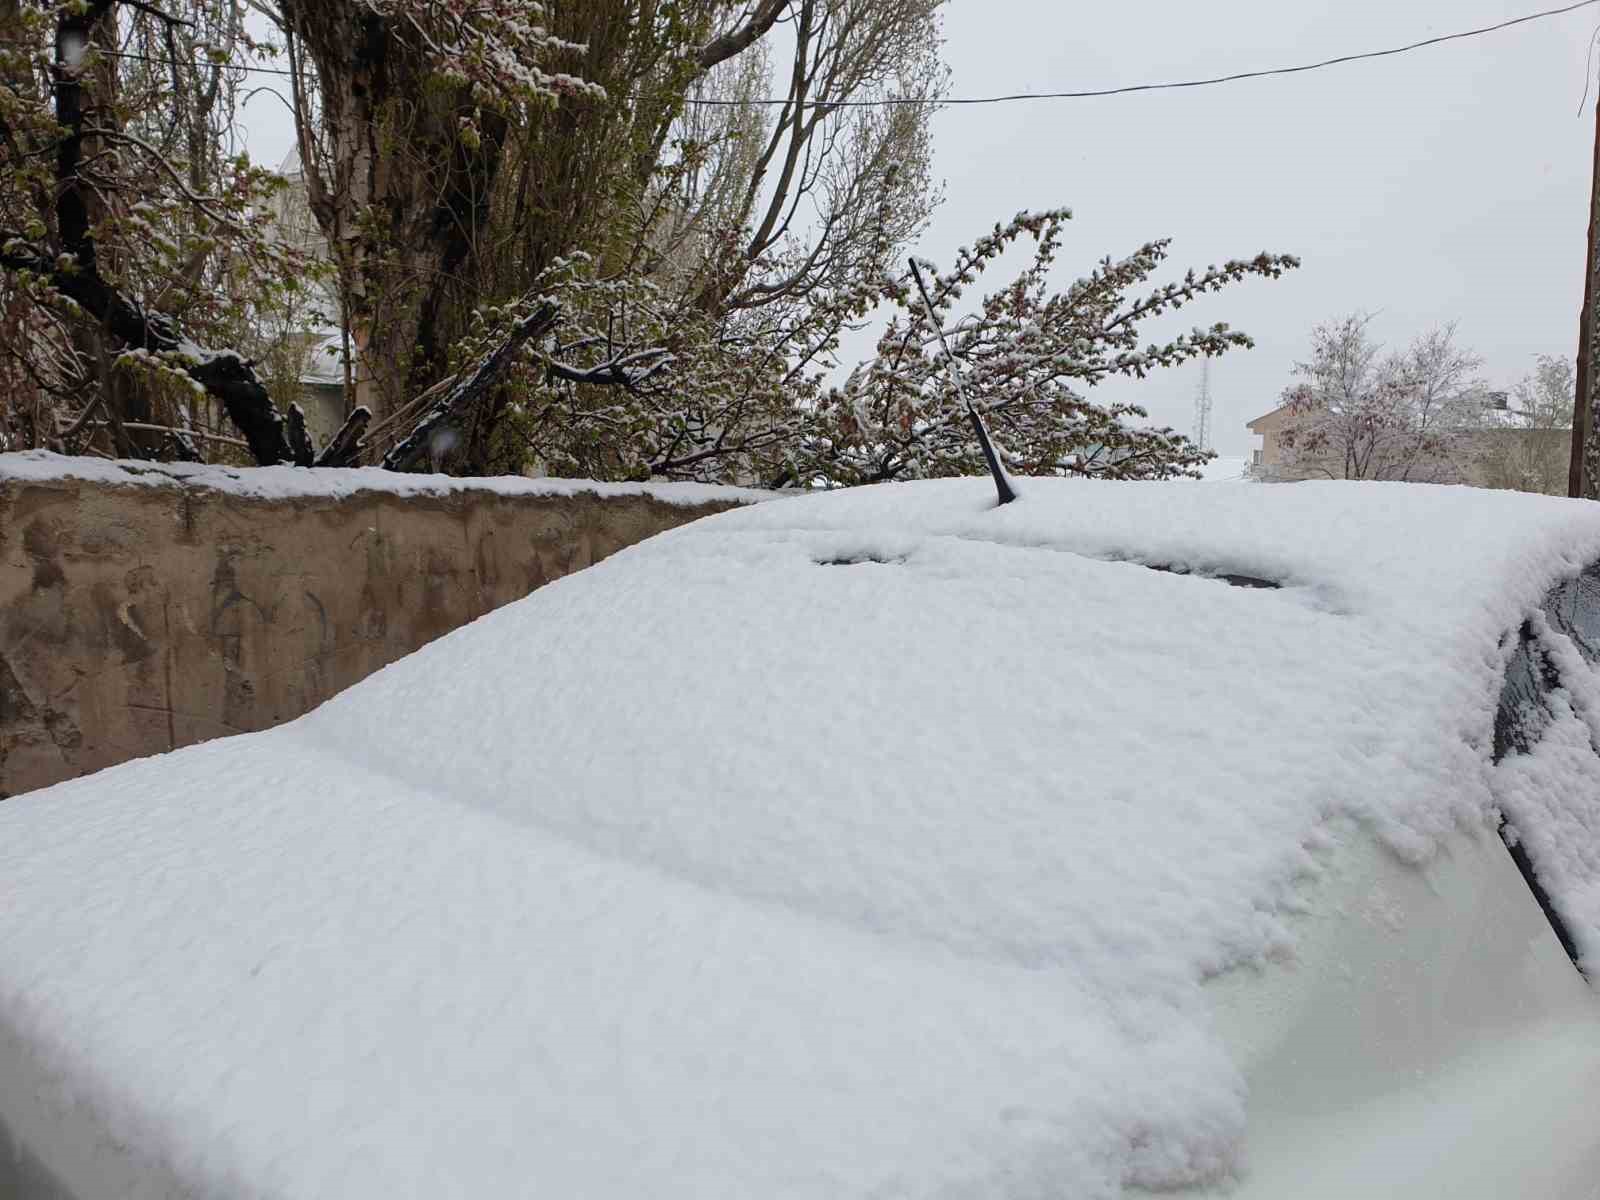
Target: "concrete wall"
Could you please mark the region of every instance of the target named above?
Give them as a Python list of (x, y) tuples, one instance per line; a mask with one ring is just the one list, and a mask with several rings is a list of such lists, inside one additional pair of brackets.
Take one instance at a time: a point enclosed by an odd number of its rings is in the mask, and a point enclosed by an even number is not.
[(733, 500), (674, 505), (648, 495), (501, 495), (482, 491), (414, 497), (366, 490), (342, 498), (262, 499), (184, 482), (131, 486), (71, 478), (20, 480), (0, 477), (0, 798), (124, 761), (231, 733), (263, 729), (293, 718), (389, 662), (508, 601), (667, 528), (735, 505)]

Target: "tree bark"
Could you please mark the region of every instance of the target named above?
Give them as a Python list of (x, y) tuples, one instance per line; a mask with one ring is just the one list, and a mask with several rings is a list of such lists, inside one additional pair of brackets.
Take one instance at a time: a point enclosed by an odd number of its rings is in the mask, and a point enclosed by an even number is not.
[(744, 25), (710, 41), (697, 54), (697, 64), (703, 72), (741, 53), (765, 35), (773, 26), (789, 0), (762, 0), (761, 4)]
[[(354, 399), (382, 418), (439, 374), (447, 348), (439, 330), (440, 315), (478, 248), (502, 158), (507, 121), (487, 105), (479, 105), (466, 85), (441, 86), (425, 49), (405, 25), (350, 0), (283, 0), (283, 11), (297, 49), (314, 61), (321, 92), (321, 129), (328, 154), (319, 162), (312, 130), (301, 128), (300, 146), (309, 204), (339, 269), (349, 323), (359, 332), (362, 383)], [(462, 137), (462, 120), (471, 116), (478, 126), (476, 145)]]
[(1585, 254), (1585, 287), (1580, 319), (1568, 492), (1569, 497), (1600, 498), (1600, 403), (1594, 359), (1596, 341), (1597, 305), (1596, 278), (1600, 270), (1600, 97), (1596, 99), (1596, 134), (1591, 179), (1591, 203)]

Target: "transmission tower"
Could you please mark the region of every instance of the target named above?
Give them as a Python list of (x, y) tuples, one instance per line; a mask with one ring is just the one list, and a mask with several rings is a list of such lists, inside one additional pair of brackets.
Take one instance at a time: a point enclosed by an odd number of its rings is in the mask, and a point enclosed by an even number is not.
[(1193, 440), (1200, 449), (1211, 449), (1211, 439), (1212, 400), (1209, 382), (1209, 359), (1202, 362), (1202, 374), (1195, 402)]

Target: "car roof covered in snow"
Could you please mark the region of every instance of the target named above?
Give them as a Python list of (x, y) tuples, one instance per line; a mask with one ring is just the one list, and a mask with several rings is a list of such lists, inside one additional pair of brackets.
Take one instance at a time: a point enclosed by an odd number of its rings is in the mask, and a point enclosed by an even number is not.
[[(1492, 714), (1514, 631), (1553, 583), (1600, 557), (1600, 508), (1577, 502), (1440, 487), (1308, 483), (1274, 488), (1020, 480), (1020, 501), (997, 509), (987, 480), (882, 486), (767, 503), (681, 527), (538, 591), (407, 657), (290, 725), (132, 763), (0, 805), (0, 1119), (71, 1191), (143, 1195), (539, 1194), (593, 1197), (1117, 1196), (1122, 1186), (1204, 1184), (1235, 1169), (1247, 1121), (1244, 1079), (1207, 1016), (1202, 980), (1286, 953), (1329, 825), (1353, 820), (1417, 864), (1458, 831), (1493, 828)], [(1253, 576), (1276, 588), (1230, 587), (1221, 575)], [(1600, 952), (1600, 925), (1590, 913), (1585, 952)]]

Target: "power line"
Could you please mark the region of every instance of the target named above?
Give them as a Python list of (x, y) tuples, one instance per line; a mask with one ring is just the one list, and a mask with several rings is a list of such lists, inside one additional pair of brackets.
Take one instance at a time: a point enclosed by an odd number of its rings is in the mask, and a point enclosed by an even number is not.
[[(1600, 2), (1596, 0), (1578, 0), (1567, 5), (1529, 14), (1486, 26), (1433, 37), (1395, 47), (1340, 56), (1294, 66), (1257, 70), (1183, 81), (1141, 84), (1089, 90), (1017, 93), (985, 97), (942, 99), (907, 97), (896, 97), (867, 100), (829, 102), (829, 107), (868, 107), (902, 105), (977, 105), (1039, 100), (1095, 98), (1153, 91), (1197, 88), (1259, 78), (1297, 74), (1358, 61), (1393, 56), (1440, 44), (1482, 36), (1520, 25), (1572, 12)], [(764, 98), (748, 101), (715, 99), (689, 100), (690, 104), (709, 105), (786, 105), (790, 100)]]
[[(812, 102), (812, 108), (857, 108), (904, 106), (952, 106), (983, 105), (1040, 100), (1086, 99), (1168, 90), (1192, 89), (1261, 78), (1293, 75), (1356, 62), (1395, 56), (1446, 43), (1483, 36), (1595, 5), (1599, 0), (1577, 0), (1573, 3), (1513, 18), (1498, 23), (1429, 38), (1389, 48), (1338, 56), (1309, 63), (1186, 80), (1129, 85), (1099, 89), (1018, 93), (981, 97), (936, 98), (926, 97), (883, 97), (871, 99)], [(786, 106), (793, 102), (788, 98), (762, 98), (743, 99), (689, 98), (684, 103), (700, 106)], [(229, 62), (225, 64), (195, 63), (200, 67), (222, 65), (246, 73), (291, 77), (295, 72), (280, 68), (258, 67)], [(148, 55), (102, 49), (97, 52), (113, 57), (166, 65), (169, 60)], [(26, 43), (0, 43), (18, 46)]]
[(1588, 50), (1586, 54), (1585, 73), (1585, 87), (1576, 115), (1581, 116), (1586, 105), (1592, 76), (1591, 69), (1596, 42), (1600, 37), (1600, 26), (1598, 26), (1589, 40)]

